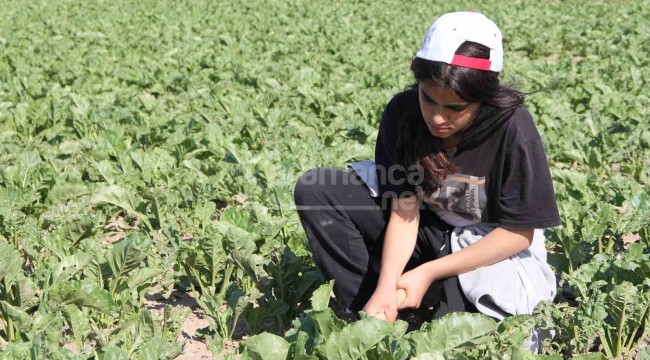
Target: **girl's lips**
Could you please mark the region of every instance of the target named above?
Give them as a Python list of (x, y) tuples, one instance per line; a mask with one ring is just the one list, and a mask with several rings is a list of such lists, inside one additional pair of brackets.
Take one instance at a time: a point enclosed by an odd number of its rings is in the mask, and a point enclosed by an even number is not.
[(441, 135), (449, 133), (451, 130), (451, 128), (446, 126), (441, 126), (443, 127), (438, 126), (430, 125), (432, 124), (427, 124), (428, 127), (431, 132), (435, 134), (439, 134)]

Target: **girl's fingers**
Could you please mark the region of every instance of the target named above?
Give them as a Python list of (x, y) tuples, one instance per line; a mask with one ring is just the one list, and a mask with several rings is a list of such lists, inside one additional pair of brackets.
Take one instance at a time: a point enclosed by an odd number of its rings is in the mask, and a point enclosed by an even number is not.
[(407, 298), (407, 295), (405, 290), (403, 289), (398, 289), (397, 292), (397, 301), (398, 307), (405, 303)]
[[(397, 298), (398, 310), (402, 309), (407, 297), (406, 295), (406, 291), (403, 289), (398, 289), (396, 293)], [(369, 313), (368, 314), (373, 317), (383, 320), (387, 320), (391, 322), (395, 322), (396, 318), (397, 315), (395, 311), (393, 316), (386, 317), (386, 311), (382, 311), (384, 312), (378, 312), (373, 314)]]

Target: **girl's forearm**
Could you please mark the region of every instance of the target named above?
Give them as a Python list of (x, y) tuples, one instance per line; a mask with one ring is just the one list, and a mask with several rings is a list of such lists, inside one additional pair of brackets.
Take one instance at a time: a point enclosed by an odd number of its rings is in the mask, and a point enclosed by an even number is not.
[(417, 239), (417, 233), (419, 221), (419, 209), (414, 199), (408, 198), (404, 199), (394, 199), (392, 205), (391, 214), (386, 230), (382, 252), (382, 257), (380, 273), (378, 283), (378, 287), (395, 287), (395, 286), (414, 250)]
[(510, 230), (502, 228), (497, 228), (475, 243), (468, 246), (456, 252), (424, 264), (427, 269), (426, 273), (430, 275), (430, 281), (432, 282), (436, 280), (458, 275), (478, 268), (496, 263), (516, 254), (530, 246), (533, 237), (534, 229), (520, 230)]
[(378, 287), (385, 286), (391, 287), (395, 286), (414, 250), (417, 238), (417, 224), (414, 233), (410, 231), (399, 232), (398, 226), (391, 226), (389, 222), (384, 240), (382, 252), (382, 257), (380, 274), (378, 282)]

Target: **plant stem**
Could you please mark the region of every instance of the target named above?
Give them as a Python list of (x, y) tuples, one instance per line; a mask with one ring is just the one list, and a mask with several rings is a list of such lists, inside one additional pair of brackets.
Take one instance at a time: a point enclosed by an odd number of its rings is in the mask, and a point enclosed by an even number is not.
[(14, 248), (14, 249), (19, 250), (18, 238), (16, 234), (18, 233), (14, 230), (16, 229), (12, 229), (12, 241)]
[(613, 248), (616, 242), (616, 237), (614, 236), (610, 236), (608, 239), (607, 245), (606, 248), (606, 252), (607, 254), (611, 254), (613, 250)]
[(621, 319), (617, 327), (616, 337), (615, 341), (616, 345), (615, 349), (614, 354), (617, 358), (621, 353), (622, 349), (621, 350), (623, 331), (624, 325), (626, 321), (625, 310), (627, 307), (627, 297), (626, 295), (624, 305), (622, 309)]
[[(647, 321), (641, 321), (637, 327), (633, 329), (630, 333), (631, 335), (628, 341), (624, 344), (624, 348), (627, 352), (631, 350), (635, 342), (635, 336), (639, 330), (639, 329), (643, 328), (644, 330), (642, 335), (637, 339), (645, 339), (648, 333), (650, 333), (650, 329), (648, 328), (648, 324), (643, 324)], [(650, 303), (648, 303), (641, 319), (649, 319), (649, 315), (648, 312), (650, 312)]]
[(567, 248), (563, 242), (562, 246), (564, 253), (564, 254), (568, 261), (568, 270), (570, 275), (573, 274), (573, 265), (571, 257)]
[(163, 317), (162, 332), (161, 336), (162, 336), (164, 340), (166, 337), (167, 328), (168, 312), (168, 308), (166, 305), (163, 309)]
[(189, 268), (190, 271), (192, 275), (196, 280), (199, 285), (202, 294), (208, 294), (208, 293), (205, 288), (203, 283), (200, 278), (200, 276), (196, 271), (195, 269), (191, 268)]
[(118, 280), (116, 277), (111, 285), (110, 292), (110, 293), (113, 298), (116, 290), (118, 285)]
[(218, 330), (222, 339), (226, 340), (227, 339), (231, 339), (227, 336), (229, 331), (227, 325), (222, 318), (222, 317), (226, 316), (224, 314), (218, 313), (217, 322), (218, 320)]
[(611, 336), (609, 336), (609, 331), (605, 330), (602, 337), (600, 338), (604, 340), (603, 344), (603, 348), (607, 357), (608, 358), (612, 358), (614, 357), (613, 352), (611, 340)]
[(7, 333), (8, 341), (11, 342), (14, 340), (15, 340), (15, 330), (13, 322), (11, 319), (7, 318)]
[(603, 252), (603, 245), (602, 238), (604, 237), (598, 237), (598, 252), (596, 253), (602, 254)]
[[(273, 192), (276, 203), (280, 216), (280, 217), (284, 219), (284, 215), (282, 209), (277, 192), (277, 188), (275, 188)], [(283, 241), (283, 244), (287, 245), (287, 240), (286, 227), (284, 224), (281, 229), (281, 233)]]
[(231, 326), (229, 330), (229, 335), (228, 339), (232, 339), (232, 337), (234, 334), (235, 329), (237, 325), (237, 324), (240, 314), (238, 311), (234, 310), (233, 311), (234, 316), (233, 314), (232, 322)]
[(230, 279), (234, 270), (235, 266), (234, 264), (230, 263), (229, 263), (228, 267), (227, 267), (219, 293), (219, 298), (223, 299), (225, 296), (227, 289), (227, 288), (230, 284)]

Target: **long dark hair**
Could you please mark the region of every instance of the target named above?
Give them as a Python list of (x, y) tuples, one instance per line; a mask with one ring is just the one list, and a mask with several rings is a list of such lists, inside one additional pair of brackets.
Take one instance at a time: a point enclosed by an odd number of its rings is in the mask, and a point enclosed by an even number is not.
[[(472, 69), (418, 58), (413, 58), (411, 68), (416, 82), (411, 86), (417, 89), (421, 81), (430, 80), (437, 86), (451, 89), (462, 99), (471, 103), (479, 103), (480, 107), (474, 122), (481, 122), (481, 115), (493, 112), (489, 110), (504, 110), (514, 108), (524, 103), (524, 94), (509, 86), (500, 84), (497, 72)], [(441, 140), (431, 135), (425, 123), (419, 115), (420, 109), (414, 109), (413, 113), (407, 113), (401, 122), (400, 134), (397, 138), (394, 155), (397, 162), (410, 169), (415, 164), (423, 176), (419, 185), (423, 188), (425, 195), (429, 196), (440, 187), (447, 176), (460, 170), (450, 163), (445, 155)], [(488, 47), (474, 42), (465, 42), (457, 49), (456, 54), (477, 58), (489, 59), (490, 51)]]

